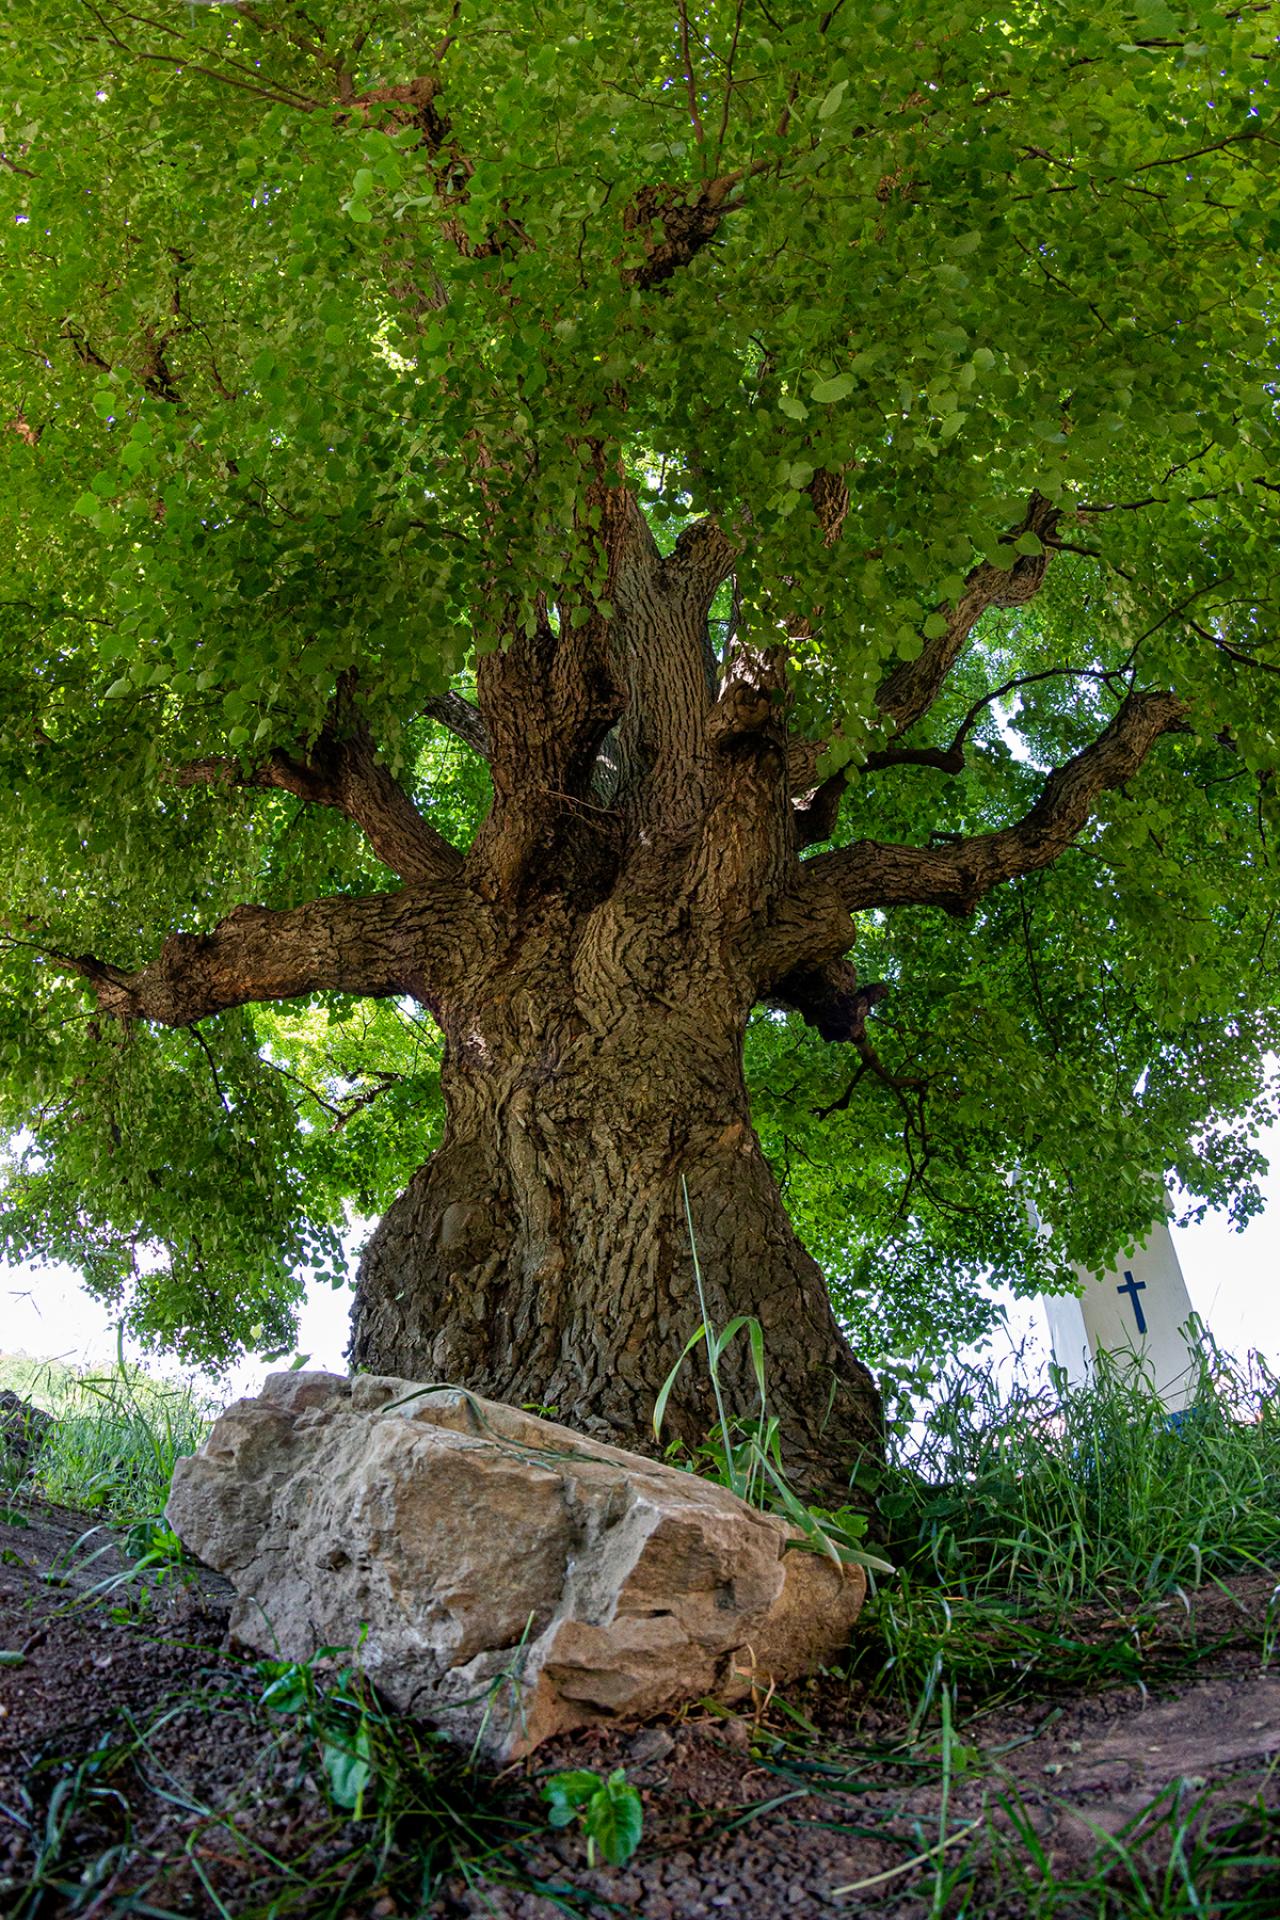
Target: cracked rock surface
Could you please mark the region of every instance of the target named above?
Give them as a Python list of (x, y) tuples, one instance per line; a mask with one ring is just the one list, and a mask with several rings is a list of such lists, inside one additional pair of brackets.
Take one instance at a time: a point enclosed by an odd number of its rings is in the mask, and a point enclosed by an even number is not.
[(272, 1657), (305, 1661), (323, 1647), (355, 1647), (364, 1670), (395, 1707), (437, 1720), (445, 1734), (500, 1761), (527, 1753), (551, 1735), (624, 1716), (631, 1720), (710, 1695), (727, 1702), (809, 1671), (841, 1653), (866, 1591), (864, 1575), (789, 1546), (791, 1524), (747, 1506), (722, 1487), (461, 1390), (379, 1377), (293, 1372), (269, 1376), (259, 1397), (238, 1401), (219, 1418), (198, 1456), (178, 1462), (166, 1516), (190, 1550), (232, 1582), (234, 1637)]

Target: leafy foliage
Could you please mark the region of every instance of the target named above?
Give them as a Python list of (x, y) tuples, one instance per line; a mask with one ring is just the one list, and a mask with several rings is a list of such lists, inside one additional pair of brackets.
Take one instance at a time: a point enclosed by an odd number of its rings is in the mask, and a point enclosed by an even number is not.
[(349, 1649), (324, 1646), (307, 1663), (261, 1661), (257, 1667), (266, 1683), (261, 1696), (261, 1705), (275, 1713), (297, 1716), (309, 1739), (318, 1747), (325, 1782), (333, 1807), (350, 1811), (356, 1820), (363, 1818), (366, 1796), (372, 1797), (375, 1780), (369, 1694), (361, 1676), (350, 1665), (337, 1669), (329, 1686), (322, 1685), (317, 1668)]
[[(767, 1007), (753, 1017), (747, 1060), (762, 1138), (845, 1316), (880, 1350), (945, 1345), (980, 1331), (987, 1309), (972, 1276), (989, 1266), (1026, 1288), (1063, 1283), (1069, 1258), (1096, 1265), (1152, 1218), (1169, 1168), (1200, 1205), (1258, 1206), (1252, 1130), (1273, 1113), (1264, 1062), (1275, 1045), (1276, 785), (1274, 309), (1262, 263), (1279, 239), (1269, 15), (1208, 0), (768, 8), (703, 0), (682, 43), (673, 9), (606, 0), (456, 7), (448, 17), (345, 0), (147, 11), (14, 0), (0, 36), (15, 91), (4, 121), (0, 475), (6, 566), (0, 599), (1, 1125), (16, 1136), (0, 1192), (0, 1251), (74, 1261), (140, 1332), (208, 1363), (286, 1340), (303, 1274), (343, 1279), (342, 1226), (383, 1206), (439, 1135), (438, 1037), (401, 1003), (341, 1000), (225, 1013), (190, 1031), (104, 1030), (61, 961), (89, 950), (131, 968), (169, 932), (204, 933), (246, 898), (274, 907), (385, 885), (385, 869), (344, 816), (276, 792), (178, 783), (174, 769), (216, 754), (244, 772), (315, 740), (342, 675), (357, 674), (377, 740), (432, 824), (463, 845), (487, 807), (486, 769), (427, 713), (497, 639), (500, 609), (553, 591), (573, 618), (601, 591), (588, 495), (595, 457), (628, 470), (663, 543), (705, 513), (744, 541), (723, 621), (759, 638), (790, 620), (797, 715), (851, 780), (837, 836), (922, 843), (985, 832), (1027, 812), (1050, 769), (1099, 733), (1130, 683), (1176, 687), (1190, 717), (1055, 867), (994, 894), (967, 923), (918, 907), (863, 919), (858, 968), (893, 988), (876, 1026), (880, 1073)], [(987, 615), (912, 744), (941, 752), (964, 730), (964, 768), (874, 764), (887, 739), (875, 688), (934, 639), (976, 558), (1006, 569), (1043, 549), (1034, 530), (1006, 541), (1035, 489), (1064, 514), (1044, 595)], [(810, 497), (817, 471), (846, 474), (851, 500), (840, 542), (827, 545)], [(1029, 1232), (1013, 1170), (1060, 1235), (1051, 1252)]]

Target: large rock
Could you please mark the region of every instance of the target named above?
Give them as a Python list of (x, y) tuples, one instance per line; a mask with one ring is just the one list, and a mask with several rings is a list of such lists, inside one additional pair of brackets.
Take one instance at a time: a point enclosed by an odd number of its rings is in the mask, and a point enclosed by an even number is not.
[(262, 1653), (304, 1662), (324, 1646), (356, 1647), (364, 1670), (396, 1707), (436, 1719), (447, 1734), (500, 1760), (529, 1751), (548, 1735), (618, 1715), (644, 1715), (710, 1694), (729, 1702), (771, 1679), (782, 1682), (840, 1653), (865, 1593), (864, 1575), (789, 1546), (791, 1524), (751, 1508), (717, 1485), (453, 1388), (426, 1388), (404, 1380), (297, 1372), (270, 1375), (259, 1398), (238, 1401), (220, 1417), (198, 1455), (178, 1462), (166, 1516), (187, 1547), (235, 1585), (232, 1632)]

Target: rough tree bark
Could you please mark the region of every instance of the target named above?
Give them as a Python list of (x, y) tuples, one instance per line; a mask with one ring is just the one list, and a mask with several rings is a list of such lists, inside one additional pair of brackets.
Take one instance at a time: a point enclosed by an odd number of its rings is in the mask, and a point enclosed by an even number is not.
[[(860, 1455), (879, 1445), (875, 1386), (839, 1336), (820, 1271), (798, 1242), (753, 1132), (740, 1057), (750, 996), (739, 972), (687, 937), (679, 906), (657, 894), (610, 900), (582, 919), (554, 914), (485, 987), (446, 1012), (446, 1141), (379, 1225), (361, 1263), (351, 1356), (357, 1364), (414, 1378), (460, 1380), (496, 1398), (550, 1404), (575, 1425), (647, 1446), (656, 1392), (699, 1317), (680, 1179), (685, 1178), (711, 1321), (720, 1328), (737, 1312), (758, 1314), (765, 1331), (771, 1410), (781, 1416), (787, 1460), (815, 1484), (843, 1479)], [(672, 1403), (672, 1430), (695, 1442), (713, 1422), (702, 1358), (692, 1358)], [(740, 1356), (730, 1354), (726, 1368), (735, 1407), (750, 1413), (755, 1393)]]
[[(374, 1233), (359, 1274), (351, 1356), (362, 1368), (459, 1382), (498, 1398), (554, 1405), (566, 1421), (647, 1447), (654, 1399), (700, 1316), (681, 1187), (686, 1183), (712, 1322), (755, 1313), (765, 1329), (770, 1398), (790, 1468), (809, 1490), (839, 1500), (859, 1459), (879, 1446), (877, 1389), (838, 1331), (821, 1274), (795, 1237), (752, 1129), (741, 1050), (750, 1009), (762, 999), (795, 1007), (828, 1041), (866, 1047), (862, 1020), (880, 989), (860, 987), (849, 959), (859, 909), (915, 903), (966, 913), (996, 884), (1054, 861), (1085, 825), (1098, 794), (1132, 776), (1161, 734), (1182, 724), (1182, 704), (1168, 691), (1131, 692), (1094, 743), (1055, 771), (1022, 821), (943, 848), (861, 842), (802, 858), (835, 828), (844, 778), (814, 784), (821, 744), (789, 738), (781, 658), (738, 647), (720, 664), (707, 651), (707, 610), (736, 557), (732, 539), (701, 522), (663, 559), (629, 490), (600, 480), (591, 503), (607, 572), (608, 615), (564, 599), (480, 661), (477, 709), (449, 695), (432, 712), (491, 763), (494, 805), (466, 855), (444, 841), (377, 757), (352, 680), (341, 685), (322, 736), (247, 771), (238, 761), (201, 760), (178, 771), (178, 782), (279, 787), (353, 819), (403, 884), (382, 895), (321, 900), (284, 912), (242, 906), (205, 936), (171, 936), (155, 960), (134, 973), (91, 956), (57, 956), (86, 979), (104, 1013), (180, 1026), (230, 1006), (325, 990), (416, 997), (444, 1032), (445, 1140)], [(949, 748), (913, 748), (904, 736), (931, 707), (983, 610), (1028, 599), (1044, 582), (1047, 558), (975, 566), (941, 633), (880, 689), (889, 742), (876, 763), (960, 768), (972, 712)], [(712, 1425), (705, 1364), (686, 1365), (670, 1405), (671, 1428), (694, 1441)], [(833, 541), (848, 501), (841, 483), (817, 476), (813, 504)], [(734, 1410), (750, 1415), (755, 1397), (744, 1355), (730, 1355), (726, 1376)], [(1034, 497), (1023, 523), (1052, 545), (1055, 516)]]
[[(613, 616), (574, 628), (567, 605), (481, 665), (479, 727), (455, 713), (450, 721), (491, 756), (495, 807), (468, 860), (468, 876), (485, 906), (477, 956), (433, 1002), (445, 1036), (446, 1141), (377, 1230), (360, 1269), (352, 1346), (354, 1363), (419, 1377), (460, 1379), (496, 1397), (551, 1404), (574, 1423), (647, 1447), (655, 1396), (699, 1316), (682, 1191), (687, 1188), (712, 1323), (756, 1313), (765, 1329), (771, 1399), (792, 1469), (811, 1486), (842, 1493), (859, 1458), (880, 1445), (876, 1386), (838, 1333), (821, 1273), (796, 1239), (752, 1129), (741, 1059), (746, 1020), (762, 989), (756, 938), (794, 858), (781, 705), (753, 671), (718, 692), (705, 615), (732, 552), (711, 528), (698, 528), (665, 563), (626, 490), (601, 492)], [(689, 1364), (671, 1401), (671, 1428), (693, 1442), (713, 1417), (705, 1365)], [(731, 1399), (746, 1414), (755, 1397), (742, 1356), (730, 1354), (725, 1368)]]

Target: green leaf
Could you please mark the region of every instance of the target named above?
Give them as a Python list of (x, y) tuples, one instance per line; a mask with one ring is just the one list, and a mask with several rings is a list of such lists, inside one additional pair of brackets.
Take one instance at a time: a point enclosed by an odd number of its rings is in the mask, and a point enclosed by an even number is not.
[[(550, 1817), (553, 1824), (563, 1825), (587, 1805), (602, 1788), (603, 1783), (600, 1774), (590, 1770), (573, 1770), (558, 1773), (550, 1777), (542, 1787), (542, 1797), (551, 1804), (553, 1811)], [(566, 1819), (556, 1819), (557, 1813), (565, 1814)]]
[[(261, 1696), (261, 1704), (271, 1710), (286, 1713), (299, 1712), (307, 1708), (311, 1700), (311, 1685), (307, 1670), (290, 1662), (277, 1672)], [(262, 1663), (263, 1667), (269, 1667), (274, 1663)]]
[(686, 1358), (700, 1342), (707, 1337), (707, 1327), (703, 1323), (688, 1338), (679, 1357), (663, 1383), (655, 1400), (652, 1421), (655, 1438), (660, 1439), (663, 1420), (670, 1395)]
[(330, 1735), (323, 1746), (323, 1762), (332, 1800), (339, 1807), (353, 1811), (360, 1817), (364, 1798), (373, 1779), (369, 1728), (362, 1720), (349, 1736)]
[(856, 383), (854, 376), (849, 372), (815, 382), (811, 390), (811, 396), (814, 401), (825, 404), (837, 402), (847, 396), (853, 389)]
[(840, 107), (848, 86), (847, 79), (842, 79), (832, 86), (821, 101), (818, 110), (819, 121), (825, 121), (833, 117)]
[(756, 1448), (760, 1468), (772, 1485), (774, 1497), (782, 1511), (800, 1527), (805, 1543), (838, 1566), (840, 1562), (839, 1550), (822, 1528), (819, 1518), (800, 1500), (783, 1475), (762, 1449)]
[(585, 1825), (587, 1835), (610, 1865), (622, 1866), (631, 1858), (640, 1843), (643, 1827), (643, 1807), (638, 1791), (627, 1782), (624, 1770), (615, 1770), (588, 1804)]
[(753, 1317), (748, 1315), (738, 1315), (731, 1319), (721, 1331), (713, 1337), (710, 1350), (713, 1361), (718, 1361), (727, 1346), (737, 1332), (743, 1327), (748, 1325)]

